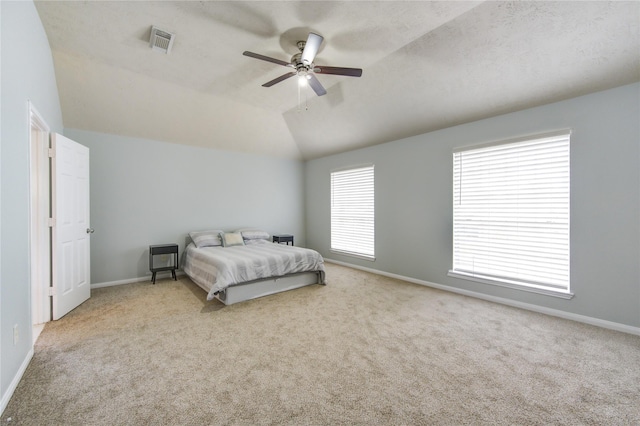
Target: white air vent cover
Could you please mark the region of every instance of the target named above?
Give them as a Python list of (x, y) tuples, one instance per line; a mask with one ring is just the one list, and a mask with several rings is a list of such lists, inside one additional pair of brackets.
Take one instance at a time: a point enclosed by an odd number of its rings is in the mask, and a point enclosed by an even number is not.
[(150, 43), (150, 47), (155, 50), (168, 54), (170, 52), (175, 36), (174, 34), (167, 32), (156, 27), (152, 26), (151, 32)]

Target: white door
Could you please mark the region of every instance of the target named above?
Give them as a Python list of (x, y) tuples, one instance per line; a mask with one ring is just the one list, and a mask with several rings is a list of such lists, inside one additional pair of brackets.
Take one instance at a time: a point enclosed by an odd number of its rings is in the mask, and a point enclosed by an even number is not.
[(58, 320), (90, 297), (90, 234), (94, 231), (90, 228), (89, 213), (89, 149), (61, 135), (53, 133), (51, 142), (53, 151), (52, 166), (53, 253), (52, 265), (53, 269), (53, 319)]

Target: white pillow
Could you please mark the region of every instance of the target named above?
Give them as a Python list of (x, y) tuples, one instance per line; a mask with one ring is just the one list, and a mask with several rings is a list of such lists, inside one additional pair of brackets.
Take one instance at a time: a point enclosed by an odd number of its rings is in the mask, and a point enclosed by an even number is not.
[(245, 239), (244, 244), (248, 246), (249, 245), (267, 244), (271, 244), (268, 240), (260, 239), (255, 239), (251, 240), (246, 240)]
[(242, 229), (235, 231), (241, 233), (242, 237), (246, 240), (250, 240), (259, 239), (269, 240), (270, 236), (267, 232), (259, 229), (251, 228)]
[(222, 241), (219, 235), (223, 232), (220, 230), (210, 230), (206, 231), (190, 232), (189, 235), (197, 248), (212, 246), (222, 246)]

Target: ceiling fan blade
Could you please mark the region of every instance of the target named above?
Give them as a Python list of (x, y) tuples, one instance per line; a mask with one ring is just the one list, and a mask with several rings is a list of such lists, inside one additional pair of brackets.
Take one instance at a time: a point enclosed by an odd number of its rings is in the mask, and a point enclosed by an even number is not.
[(242, 55), (246, 56), (266, 61), (274, 63), (279, 65), (286, 66), (290, 65), (289, 63), (281, 60), (254, 53), (253, 52), (245, 51)]
[(317, 95), (318, 96), (322, 96), (326, 94), (327, 93), (326, 91), (318, 79), (312, 74), (308, 74), (309, 80), (308, 78), (308, 83)]
[(354, 68), (335, 67), (323, 66), (317, 66), (313, 71), (320, 74), (330, 74), (347, 76), (358, 77), (362, 76), (362, 69)]
[(297, 74), (297, 73), (292, 71), (281, 76), (266, 83), (261, 86), (265, 87), (270, 87), (293, 76)]
[(301, 60), (304, 64), (308, 65), (312, 63), (323, 41), (323, 37), (317, 34), (313, 33), (309, 33), (309, 35), (304, 48), (301, 56)]

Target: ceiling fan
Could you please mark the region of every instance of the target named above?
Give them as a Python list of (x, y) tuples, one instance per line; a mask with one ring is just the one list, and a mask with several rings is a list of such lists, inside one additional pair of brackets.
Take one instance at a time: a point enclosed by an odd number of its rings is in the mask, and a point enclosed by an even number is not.
[(300, 52), (293, 55), (289, 63), (284, 61), (247, 51), (243, 52), (243, 55), (292, 68), (295, 70), (274, 79), (262, 85), (264, 87), (270, 87), (293, 76), (297, 75), (302, 81), (306, 80), (310, 86), (318, 96), (322, 96), (328, 93), (314, 74), (328, 74), (358, 77), (362, 76), (362, 69), (356, 68), (333, 67), (327, 66), (318, 66), (314, 64), (314, 60), (319, 48), (323, 41), (323, 36), (310, 32), (306, 41), (298, 41), (297, 46)]

